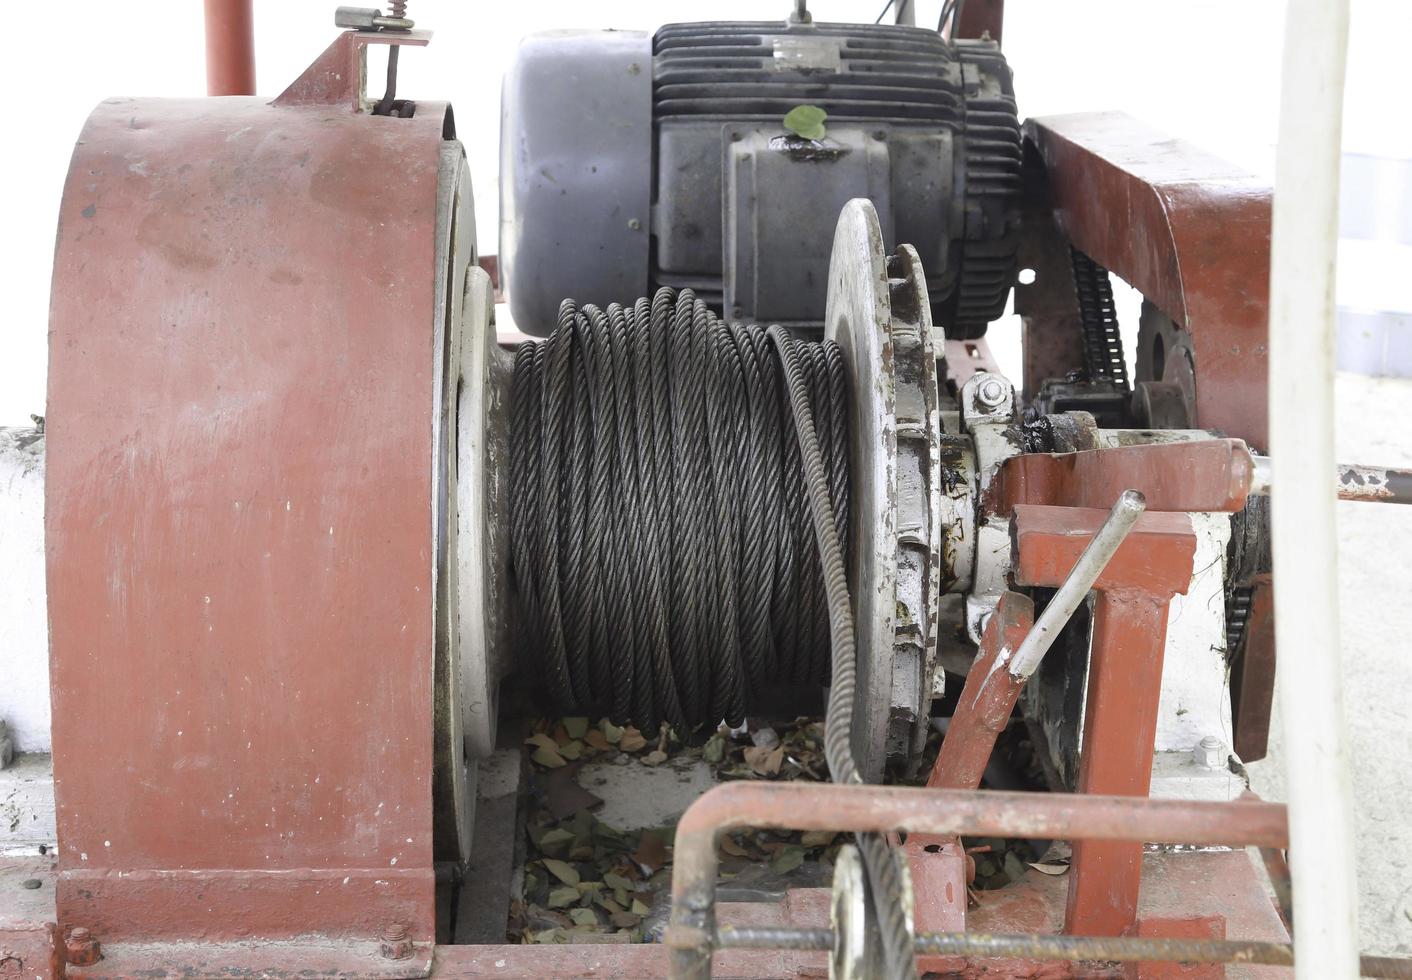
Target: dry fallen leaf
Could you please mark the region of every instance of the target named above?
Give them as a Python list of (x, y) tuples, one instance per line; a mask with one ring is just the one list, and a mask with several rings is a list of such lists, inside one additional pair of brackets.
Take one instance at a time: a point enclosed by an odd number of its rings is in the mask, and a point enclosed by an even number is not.
[(627, 752), (638, 752), (646, 746), (646, 740), (636, 728), (628, 727), (623, 730), (618, 744), (620, 749)]
[(565, 729), (570, 738), (576, 740), (584, 738), (588, 729), (589, 721), (586, 717), (571, 717), (564, 718), (562, 722)]
[(749, 852), (744, 848), (730, 835), (726, 835), (721, 838), (720, 845), (721, 850), (728, 854), (736, 857), (747, 858), (750, 856)]
[(801, 834), (801, 845), (806, 848), (829, 846), (837, 836), (837, 832), (821, 831), (810, 831)]
[(598, 751), (606, 751), (611, 747), (608, 740), (601, 731), (594, 729), (588, 731), (584, 737), (584, 742), (590, 747)]
[(666, 761), (668, 757), (666, 753), (660, 750), (656, 750), (647, 754), (642, 760), (645, 765), (652, 766), (656, 766)]
[(565, 886), (550, 891), (548, 898), (548, 905), (552, 908), (562, 908), (577, 905), (580, 897), (577, 887)]
[(537, 733), (526, 739), (526, 744), (530, 744), (550, 751), (557, 751), (558, 745), (549, 735), (542, 733)]
[(546, 768), (557, 768), (567, 765), (564, 759), (557, 751), (546, 748), (537, 748), (532, 754), (531, 758), (537, 764)]
[(653, 873), (660, 869), (666, 863), (666, 850), (664, 841), (656, 832), (646, 831), (642, 835), (638, 847), (632, 856), (633, 860)]
[(759, 746), (752, 746), (744, 749), (744, 760), (757, 775), (777, 775), (783, 762), (784, 754), (783, 745), (772, 749)]
[(1028, 866), (1044, 874), (1052, 876), (1057, 876), (1066, 873), (1069, 869), (1069, 865), (1065, 864), (1046, 863), (1038, 862), (1029, 862)]
[(566, 885), (575, 886), (579, 884), (580, 880), (579, 872), (571, 865), (566, 862), (551, 858), (543, 858), (542, 863), (553, 875)]

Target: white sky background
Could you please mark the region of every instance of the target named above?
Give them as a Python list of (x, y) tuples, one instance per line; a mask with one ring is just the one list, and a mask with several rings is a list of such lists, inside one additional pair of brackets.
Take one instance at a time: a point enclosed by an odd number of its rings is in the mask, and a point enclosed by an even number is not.
[[(29, 424), (29, 414), (44, 412), (49, 282), (57, 208), (73, 143), (91, 107), (106, 96), (199, 96), (205, 94), (202, 6), (197, 0), (149, 0), (136, 6), (103, 0), (54, 1), (33, 9), (38, 27), (5, 53), (12, 101), (0, 164), (0, 185), (7, 193), (0, 223), (0, 267), (4, 272), (0, 319), (0, 425)], [(1004, 50), (1014, 69), (1021, 116), (1119, 108), (1267, 176), (1273, 172), (1284, 5), (1280, 0), (1007, 0)], [(499, 85), (520, 37), (544, 28), (609, 27), (651, 30), (663, 22), (699, 19), (784, 19), (790, 0), (547, 0), (505, 3), (409, 0), (409, 15), (437, 34), (428, 48), (403, 52), (398, 95), (450, 101), (471, 162), (481, 251), (495, 252)], [(1348, 151), (1412, 159), (1412, 72), (1406, 45), (1412, 34), (1412, 1), (1354, 0), (1343, 148)], [(257, 91), (272, 98), (320, 53), (333, 36), (333, 0), (256, 0)], [(814, 0), (809, 5), (817, 20), (873, 21), (883, 0)], [(991, 332), (1003, 362), (1012, 364), (1015, 326), (1004, 322)], [(934, 22), (940, 0), (919, 0), (918, 23)], [(1135, 327), (1130, 296), (1119, 311)], [(381, 77), (375, 60), (369, 79)]]

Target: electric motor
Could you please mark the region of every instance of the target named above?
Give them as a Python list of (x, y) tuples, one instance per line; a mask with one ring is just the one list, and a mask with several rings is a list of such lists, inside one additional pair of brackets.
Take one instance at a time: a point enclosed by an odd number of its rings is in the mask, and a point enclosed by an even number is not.
[[(600, 304), (626, 296), (649, 295), (659, 287), (688, 288), (728, 319), (820, 329), (834, 223), (845, 201), (863, 197), (875, 204), (887, 249), (913, 243), (925, 268), (933, 321), (952, 338), (978, 337), (1002, 310), (1014, 277), (1020, 183), (1020, 133), (1009, 69), (995, 44), (988, 41), (949, 42), (931, 30), (887, 25), (709, 22), (667, 25), (652, 36), (638, 32), (556, 30), (526, 39), (505, 82), (503, 98), (500, 262), (514, 320), (527, 334), (544, 335), (554, 328), (560, 296)], [(822, 133), (787, 129), (785, 116), (805, 104), (827, 112)]]

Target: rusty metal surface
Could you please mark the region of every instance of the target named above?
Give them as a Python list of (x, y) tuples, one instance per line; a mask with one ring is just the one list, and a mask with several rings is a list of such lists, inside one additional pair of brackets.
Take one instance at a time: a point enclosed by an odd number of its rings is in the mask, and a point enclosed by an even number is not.
[(207, 94), (211, 96), (255, 95), (255, 69), (252, 0), (205, 0), (204, 5)]
[(1081, 508), (1108, 508), (1128, 488), (1143, 493), (1148, 511), (1205, 512), (1235, 512), (1244, 508), (1256, 470), (1251, 454), (1240, 439), (1213, 439), (1204, 441), (1124, 446), (1058, 454), (1029, 453), (1006, 459), (987, 493), (986, 507), (1003, 515), (1019, 504), (1047, 504)]
[[(1143, 514), (1095, 583), (1093, 629), (1077, 791), (1146, 798), (1150, 784), (1169, 604), (1174, 594), (1185, 593), (1192, 575), (1196, 541), (1189, 516), (1175, 513)], [(1142, 844), (1110, 841), (1080, 840), (1074, 843), (1065, 932), (1081, 935), (1123, 935), (1135, 926), (1142, 855)], [(1107, 515), (1092, 509), (1022, 505), (1014, 508), (1015, 580), (1021, 585), (1052, 587), (1063, 583)], [(1221, 487), (1218, 472), (1212, 482)]]
[(1273, 587), (1270, 574), (1257, 576), (1253, 584), (1250, 608), (1244, 631), (1244, 638), (1239, 651), (1233, 651), (1230, 678), (1230, 691), (1233, 721), (1233, 749), (1242, 761), (1248, 763), (1266, 758), (1273, 705), (1274, 684), (1277, 662), (1274, 635)]
[[(670, 977), (708, 977), (716, 922), (714, 897), (717, 871), (717, 842), (722, 833), (740, 828), (863, 831), (951, 836), (1007, 836), (1114, 841), (1161, 841), (1171, 843), (1257, 843), (1288, 838), (1283, 806), (1252, 802), (1216, 804), (1101, 795), (1019, 793), (823, 784), (734, 782), (715, 787), (697, 800), (682, 816), (675, 835), (672, 916), (664, 941), (671, 950)], [(1141, 861), (1142, 844), (1134, 846)]]
[(1190, 334), (1195, 357), (1197, 427), (1215, 429), (1263, 449), (1267, 447), (1267, 356), (1271, 190), (1261, 180), (1189, 144), (1151, 129), (1123, 113), (1107, 112), (1044, 117), (1025, 122), (1026, 138), (1044, 161), (1058, 225), (1074, 246), (1130, 283)]
[(77, 146), (61, 206), (51, 311), (46, 518), (61, 926), (90, 928), (107, 949), (132, 941), (308, 936), (373, 937), (400, 920), (419, 943), (432, 941), (432, 451), (435, 215), (445, 106), (424, 103), (414, 119), (376, 118), (326, 107), (286, 108), (238, 98), (218, 101), (109, 99), (93, 111)]
[[(1291, 944), (1240, 940), (1228, 940), (1204, 935), (1213, 924), (1223, 934), (1223, 921), (1208, 916), (1189, 920), (1144, 921), (1141, 935), (1120, 937), (1019, 934), (1012, 935), (957, 932), (920, 932), (915, 939), (916, 952), (950, 957), (997, 957), (1046, 960), (1142, 963), (1147, 961), (1189, 964), (1249, 963), (1284, 966), (1293, 965)], [(720, 929), (717, 940), (722, 949), (756, 949), (827, 950), (833, 948), (834, 934), (830, 929), (763, 927), (732, 928), (727, 926)], [(1184, 968), (1178, 975), (1199, 980), (1224, 976), (1224, 971)], [(1188, 925), (1193, 935), (1163, 935), (1163, 931), (1176, 931)], [(1143, 976), (1156, 978), (1164, 974), (1144, 972)]]
[[(1284, 963), (1293, 955), (1289, 943), (1251, 943), (1253, 955), (1229, 960), (1174, 961), (1170, 960), (1141, 962), (1135, 969), (1140, 980), (1224, 980), (1226, 973), (1224, 962), (1269, 962), (1268, 957), (1282, 958)], [(1226, 921), (1218, 915), (1204, 915), (1195, 910), (1190, 914), (1179, 917), (1139, 917), (1136, 929), (1137, 936), (1166, 942), (1170, 946), (1173, 940), (1208, 944), (1214, 941), (1230, 949), (1244, 945), (1239, 941), (1226, 941)]]
[(1344, 464), (1339, 466), (1338, 479), (1338, 497), (1344, 500), (1385, 503), (1412, 504), (1412, 470)]
[(1002, 38), (1004, 7), (1004, 0), (965, 0), (960, 6), (959, 18), (956, 26), (955, 37), (959, 39), (979, 39), (985, 36), (999, 44)]
[(1025, 401), (1033, 400), (1045, 379), (1062, 378), (1084, 369), (1082, 318), (1072, 271), (1070, 247), (1056, 226), (1041, 163), (1032, 145), (1026, 144), (1023, 174), (1025, 197), (1022, 219), (1024, 232), (1019, 244), (1018, 265), (1033, 275), (1031, 282), (1018, 281), (1014, 287), (1014, 310), (1021, 318), (1023, 363), (1022, 374)]
[(1033, 600), (1019, 593), (1008, 591), (1002, 593), (995, 611), (988, 619), (977, 656), (967, 678), (926, 785), (935, 788), (974, 789), (978, 787), (998, 736), (1007, 724), (1024, 682), (1004, 667), (1004, 660), (1015, 652), (1035, 622)]

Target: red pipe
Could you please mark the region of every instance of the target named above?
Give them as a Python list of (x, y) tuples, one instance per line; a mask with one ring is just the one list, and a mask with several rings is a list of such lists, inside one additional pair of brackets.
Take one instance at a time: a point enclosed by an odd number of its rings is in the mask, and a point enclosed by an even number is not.
[(252, 0), (204, 0), (207, 79), (207, 93), (211, 96), (255, 95), (255, 78)]

